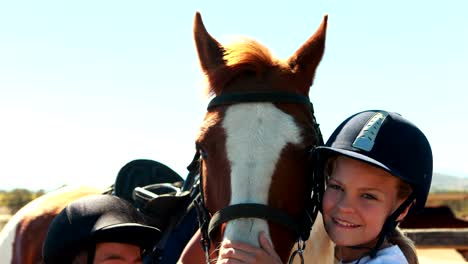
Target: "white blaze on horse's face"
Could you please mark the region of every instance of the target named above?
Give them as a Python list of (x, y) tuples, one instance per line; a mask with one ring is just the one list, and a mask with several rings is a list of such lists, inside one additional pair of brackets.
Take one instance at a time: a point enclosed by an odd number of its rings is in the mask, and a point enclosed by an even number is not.
[[(230, 106), (227, 110), (222, 124), (226, 134), (226, 145), (227, 157), (231, 166), (231, 194), (230, 205), (242, 203), (254, 203), (267, 204), (271, 180), (283, 148), (289, 144), (298, 144), (302, 143), (301, 130), (292, 117), (277, 108), (271, 103), (244, 103)], [(267, 221), (261, 219), (249, 218), (247, 219), (238, 219), (228, 222), (224, 234), (224, 239), (227, 239), (246, 242), (258, 246), (258, 236), (261, 231), (265, 231), (270, 238)]]

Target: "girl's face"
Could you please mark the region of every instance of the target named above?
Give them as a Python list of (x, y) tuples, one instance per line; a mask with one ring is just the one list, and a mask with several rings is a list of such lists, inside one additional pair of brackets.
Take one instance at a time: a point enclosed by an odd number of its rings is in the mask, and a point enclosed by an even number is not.
[(324, 194), (323, 203), (323, 217), (326, 230), (331, 239), (335, 242), (337, 246), (354, 246), (364, 244), (376, 239), (381, 230), (385, 220), (403, 201), (397, 199), (397, 190), (399, 179), (381, 169), (377, 168), (366, 163), (342, 156), (339, 156), (334, 163), (327, 188)]
[(112, 242), (103, 242), (101, 243), (97, 243), (95, 253), (94, 264), (141, 264), (142, 260), (139, 246), (129, 244)]

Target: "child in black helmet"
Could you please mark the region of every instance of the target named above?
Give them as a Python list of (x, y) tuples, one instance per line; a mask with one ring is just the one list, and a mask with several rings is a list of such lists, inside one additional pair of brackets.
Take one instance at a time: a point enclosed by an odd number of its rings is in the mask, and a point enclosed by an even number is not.
[[(432, 153), (428, 140), (418, 128), (398, 114), (384, 111), (372, 110), (358, 113), (345, 120), (332, 134), (325, 146), (317, 147), (313, 154), (316, 166), (314, 172), (319, 179), (323, 179), (328, 183), (322, 199), (322, 213), (326, 231), (336, 245), (335, 254), (340, 263), (362, 264), (367, 263), (419, 263), (412, 242), (401, 234), (396, 227), (401, 220), (411, 211), (417, 211), (423, 208), (429, 192), (432, 176)], [(233, 242), (227, 247), (222, 246), (220, 250), (220, 260), (239, 260), (235, 263), (265, 263), (279, 263), (275, 252), (263, 236), (259, 240), (264, 250), (241, 243)]]
[(153, 227), (146, 225), (143, 216), (128, 202), (115, 196), (107, 195), (91, 195), (77, 200), (66, 207), (54, 219), (49, 228), (43, 248), (43, 260), (45, 264), (72, 263), (80, 264), (91, 263), (142, 263), (142, 255), (158, 242), (161, 234), (159, 230)]

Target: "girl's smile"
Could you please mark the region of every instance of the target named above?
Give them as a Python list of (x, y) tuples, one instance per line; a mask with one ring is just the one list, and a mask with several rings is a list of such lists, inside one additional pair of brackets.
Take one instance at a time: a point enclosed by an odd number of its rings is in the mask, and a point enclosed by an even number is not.
[(342, 228), (351, 229), (360, 227), (360, 225), (354, 224), (344, 220), (337, 218), (332, 217), (332, 220), (335, 225), (339, 228)]

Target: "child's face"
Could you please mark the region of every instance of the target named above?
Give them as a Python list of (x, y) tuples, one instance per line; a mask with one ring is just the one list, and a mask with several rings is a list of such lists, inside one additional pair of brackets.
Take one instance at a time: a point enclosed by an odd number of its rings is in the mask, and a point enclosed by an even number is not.
[(97, 243), (96, 247), (94, 260), (93, 263), (96, 264), (142, 264), (141, 251), (139, 246), (124, 243), (110, 242), (103, 242), (101, 243)]
[(385, 220), (398, 206), (403, 201), (398, 201), (397, 194), (398, 179), (385, 171), (365, 163), (347, 157), (339, 156), (335, 162), (323, 200), (323, 217), (326, 230), (331, 239), (335, 242), (337, 246), (354, 246), (370, 242), (376, 238), (380, 232)]

